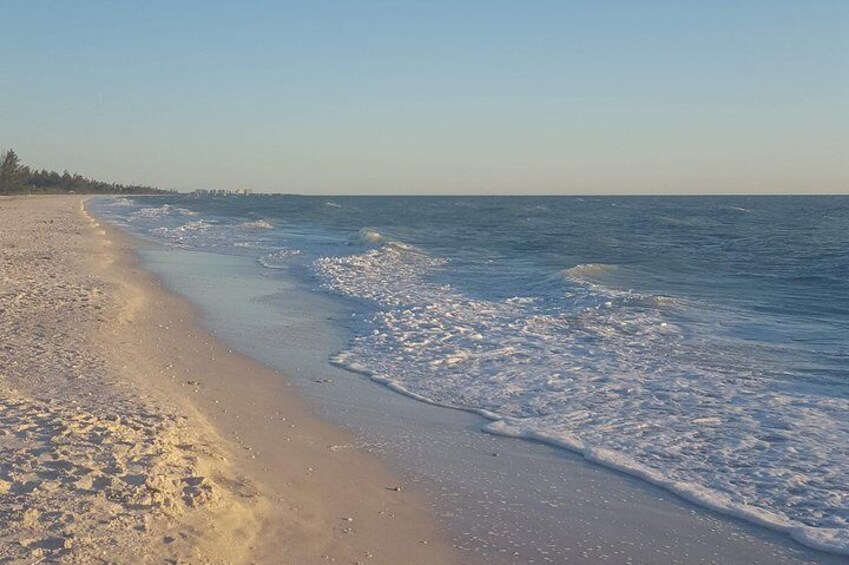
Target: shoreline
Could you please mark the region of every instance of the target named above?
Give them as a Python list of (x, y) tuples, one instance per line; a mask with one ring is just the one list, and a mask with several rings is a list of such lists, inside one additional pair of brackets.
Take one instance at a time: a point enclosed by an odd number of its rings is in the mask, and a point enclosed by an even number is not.
[[(188, 397), (185, 385), (161, 378), (157, 384), (202, 412), (224, 437), (234, 436), (229, 442), (236, 466), (258, 482), (270, 504), (283, 503), (287, 508), (269, 508), (253, 560), (261, 562), (301, 562), (317, 560), (355, 561), (366, 558), (372, 563), (396, 563), (403, 559), (413, 563), (427, 563), (434, 559), (449, 561), (446, 545), (430, 521), (416, 509), (424, 506), (414, 493), (390, 490), (400, 482), (385, 471), (375, 458), (350, 450), (336, 450), (332, 447), (352, 443), (349, 434), (313, 417), (294, 392), (284, 376), (234, 351), (199, 326), (196, 310), (177, 295), (165, 290), (157, 279), (139, 266), (133, 248), (144, 243), (112, 226), (103, 226), (108, 237), (119, 244), (127, 274), (133, 273), (134, 284), (141, 283), (153, 302), (148, 327), (166, 326), (172, 334), (185, 335), (193, 341), (170, 345), (167, 353), (159, 353), (164, 362), (187, 350), (206, 358), (183, 369), (185, 373), (195, 375), (198, 390)], [(250, 374), (250, 381), (235, 382), (229, 377)], [(276, 554), (280, 545), (284, 546), (284, 555)]]
[(252, 357), (291, 376), (299, 394), (320, 418), (354, 431), (358, 437), (377, 447), (381, 457), (421, 486), (457, 547), (468, 555), (486, 556), (485, 563), (550, 562), (554, 556), (581, 564), (618, 556), (640, 562), (681, 559), (687, 562), (718, 563), (799, 562), (845, 563), (845, 557), (810, 550), (781, 533), (712, 511), (635, 477), (589, 462), (572, 452), (536, 441), (480, 433), (487, 420), (474, 413), (421, 402), (345, 369), (327, 365), (327, 359), (351, 337), (344, 328), (354, 309), (333, 297), (313, 292), (282, 271), (260, 268), (253, 257), (168, 248), (153, 243), (141, 253), (145, 265), (173, 290), (190, 299), (203, 314), (203, 326)]
[(791, 522), (774, 513), (732, 502), (717, 492), (697, 489), (683, 483), (664, 478), (653, 470), (614, 452), (586, 447), (583, 442), (575, 438), (541, 432), (532, 427), (523, 426), (512, 419), (483, 409), (467, 408), (438, 402), (408, 390), (396, 381), (376, 375), (369, 370), (331, 359), (330, 364), (343, 370), (361, 375), (378, 385), (413, 400), (444, 409), (471, 414), (482, 418), (481, 432), (501, 437), (533, 442), (568, 452), (590, 463), (643, 482), (648, 486), (663, 489), (683, 501), (694, 505), (704, 510), (785, 536), (808, 549), (839, 557), (849, 557), (849, 548), (829, 540), (823, 540), (818, 529)]
[[(97, 292), (90, 320), (57, 320), (50, 300), (37, 303), (43, 326), (85, 334), (71, 337), (64, 352), (80, 349), (100, 363), (103, 378), (95, 379), (73, 365), (44, 378), (44, 387), (25, 392), (33, 401), (91, 405), (90, 413), (124, 410), (117, 421), (131, 420), (129, 413), (150, 414), (155, 423), (146, 442), (161, 447), (162, 452), (111, 463), (112, 483), (126, 482), (119, 494), (135, 489), (159, 494), (149, 483), (156, 477), (175, 483), (174, 512), (166, 512), (155, 501), (124, 499), (108, 490), (92, 488), (90, 499), (101, 504), (98, 517), (85, 513), (95, 506), (69, 511), (75, 499), (85, 498), (77, 486), (61, 478), (51, 493), (67, 492), (69, 502), (45, 502), (47, 512), (72, 514), (70, 527), (3, 513), (3, 522), (13, 525), (2, 538), (4, 557), (69, 560), (146, 558), (150, 563), (166, 559), (205, 562), (301, 563), (322, 561), (384, 563), (459, 562), (419, 494), (403, 487), (376, 457), (360, 449), (333, 449), (351, 444), (351, 434), (313, 417), (283, 376), (234, 351), (199, 326), (196, 310), (178, 295), (165, 290), (155, 276), (139, 266), (134, 246), (142, 244), (115, 227), (102, 225), (84, 210), (84, 195), (0, 199), (0, 209), (9, 233), (25, 242), (34, 238), (12, 220), (22, 217), (39, 226), (42, 239), (28, 250), (54, 259), (45, 266), (63, 265), (64, 274), (83, 277)], [(6, 464), (1, 474), (20, 507), (35, 495), (20, 487), (28, 476), (11, 473)], [(56, 394), (59, 379), (74, 379), (75, 389)], [(0, 441), (6, 455), (21, 447), (3, 437)], [(80, 440), (71, 437), (65, 450), (69, 459)], [(68, 282), (44, 272), (56, 289)], [(16, 274), (7, 268), (3, 273), (7, 289)], [(15, 378), (0, 378), (0, 384), (15, 389)], [(69, 531), (87, 524), (87, 538)], [(102, 525), (113, 514), (122, 517), (111, 527)], [(5, 417), (14, 403), (2, 398)], [(98, 415), (94, 423), (102, 428), (109, 420)], [(65, 424), (66, 414), (55, 415), (57, 426)], [(70, 459), (62, 464), (72, 468), (83, 463)], [(6, 261), (7, 267), (23, 260), (13, 256)], [(38, 336), (22, 333), (20, 343)], [(22, 319), (34, 315), (17, 307)], [(22, 370), (18, 382), (32, 377)], [(12, 351), (22, 358), (23, 344)], [(132, 438), (121, 437), (122, 443), (133, 444)], [(108, 443), (99, 449), (107, 456)], [(76, 397), (91, 394), (89, 401)]]
[[(154, 512), (117, 500), (125, 533), (95, 526), (90, 543), (81, 535), (0, 535), (0, 544), (28, 551), (28, 556), (71, 561), (104, 556), (86, 552), (102, 532), (109, 534), (113, 561), (136, 563), (141, 549), (149, 562), (254, 563), (346, 562), (379, 563), (519, 562), (504, 548), (521, 540), (525, 528), (548, 531), (535, 542), (543, 555), (580, 563), (620, 557), (636, 562), (678, 558), (691, 562), (847, 562), (838, 554), (809, 551), (785, 534), (707, 509), (651, 484), (581, 458), (580, 454), (533, 439), (483, 433), (487, 419), (475, 412), (420, 401), (366, 375), (345, 379), (352, 371), (326, 364), (334, 325), (347, 318), (343, 309), (326, 318), (321, 296), (299, 302), (303, 295), (285, 290), (276, 299), (278, 308), (288, 303), (315, 320), (313, 341), (281, 329), (271, 340), (275, 351), (270, 357), (224, 330), (244, 331), (233, 315), (254, 299), (269, 320), (291, 319), (292, 312), (279, 311), (254, 291), (279, 293), (285, 280), (255, 267), (263, 288), (216, 287), (212, 279), (203, 293), (235, 302), (222, 311), (179, 282), (181, 276), (212, 277), (226, 273), (221, 254), (166, 249), (94, 217), (83, 209), (84, 196), (0, 198), (0, 217), (7, 202), (39, 201), (41, 205), (17, 210), (53, 237), (56, 249), (34, 249), (37, 268), (41, 261), (65, 263), (65, 251), (85, 284), (70, 283), (71, 290), (86, 295), (79, 308), (97, 307), (91, 320), (48, 318), (59, 329), (76, 326), (87, 330), (78, 350), (104, 359), (104, 375), (95, 380), (72, 364), (75, 387), (56, 398), (88, 405), (89, 413), (104, 409), (103, 397), (156, 419), (153, 441), (181, 451), (190, 439), (195, 445), (176, 467), (180, 492), (190, 495), (170, 512)], [(243, 267), (255, 260), (232, 257), (223, 261), (237, 269), (239, 283), (255, 284)], [(544, 510), (508, 518), (502, 509), (541, 503)], [(0, 311), (7, 307), (9, 272), (0, 270)], [(112, 431), (109, 408), (93, 422), (124, 439), (120, 427)], [(8, 410), (7, 382), (0, 363), (0, 411)], [(321, 366), (298, 359), (297, 348), (308, 348)], [(392, 426), (383, 441), (373, 442), (374, 426)], [(35, 214), (57, 206), (66, 217), (55, 219)], [(8, 267), (20, 260), (0, 252), (0, 266)], [(0, 490), (9, 483), (8, 467), (0, 466)], [(545, 543), (545, 535), (570, 549), (564, 553)], [(10, 524), (9, 513), (0, 505), (0, 525)], [(69, 281), (61, 277), (50, 284), (63, 289)], [(173, 273), (167, 262), (188, 263)], [(76, 514), (75, 519), (85, 527), (87, 514)], [(97, 496), (110, 500), (111, 493), (101, 488)], [(26, 227), (9, 223), (11, 234)], [(19, 521), (33, 529), (32, 516)], [(7, 447), (0, 427), (0, 449)], [(500, 535), (508, 545), (492, 544)]]

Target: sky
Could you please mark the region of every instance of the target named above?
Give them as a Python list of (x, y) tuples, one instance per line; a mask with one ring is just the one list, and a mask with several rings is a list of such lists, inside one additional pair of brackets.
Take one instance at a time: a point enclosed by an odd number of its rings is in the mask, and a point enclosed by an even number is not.
[(293, 2), (0, 0), (0, 148), (14, 148), (25, 162), (39, 168), (74, 171), (103, 180), (189, 190), (197, 188), (245, 188), (269, 192), (355, 194), (849, 193), (849, 0), (543, 0), (301, 1)]

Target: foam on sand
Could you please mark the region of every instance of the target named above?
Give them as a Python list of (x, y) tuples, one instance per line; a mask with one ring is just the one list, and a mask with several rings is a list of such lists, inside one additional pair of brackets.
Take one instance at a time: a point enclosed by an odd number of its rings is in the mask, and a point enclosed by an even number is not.
[[(611, 239), (572, 254), (557, 250), (565, 237), (589, 231), (557, 230), (557, 218), (549, 218), (550, 238), (524, 232), (530, 224), (495, 232), (489, 223), (476, 231), (456, 228), (456, 216), (431, 213), (420, 225), (353, 228), (319, 200), (307, 219), (265, 206), (248, 215), (208, 207), (206, 230), (176, 210), (129, 224), (145, 233), (166, 227), (160, 237), (174, 245), (244, 254), (253, 250), (260, 264), (273, 268), (311, 264), (323, 288), (358, 301), (367, 315), (354, 320), (355, 339), (332, 361), (418, 399), (482, 413), (495, 422), (487, 431), (536, 439), (576, 450), (591, 460), (643, 478), (706, 506), (780, 530), (813, 547), (845, 553), (848, 528), (849, 428), (842, 347), (829, 343), (828, 326), (814, 323), (810, 333), (823, 347), (822, 353), (804, 345), (806, 327), (802, 319), (784, 317), (752, 296), (737, 302), (748, 290), (737, 279), (715, 294), (688, 291), (723, 279), (691, 272), (692, 246), (682, 245), (668, 260), (629, 262), (628, 256), (602, 253), (610, 245), (623, 250), (628, 231), (612, 230)], [(645, 211), (667, 234), (650, 240), (659, 250), (670, 249), (668, 235), (690, 238), (692, 229), (718, 228), (709, 215)], [(279, 230), (249, 230), (238, 226), (253, 215), (271, 218)], [(416, 238), (448, 258), (388, 238), (381, 230)], [(475, 249), (456, 246), (458, 236), (497, 240)], [(787, 301), (813, 320), (821, 305)], [(528, 249), (557, 251), (537, 262), (517, 252)], [(381, 216), (365, 215), (358, 225), (384, 226)], [(379, 198), (374, 206), (381, 211), (397, 205)], [(598, 210), (631, 204), (598, 202)], [(752, 255), (720, 254), (752, 261)], [(782, 321), (790, 322), (787, 333), (780, 335)], [(751, 310), (752, 303), (767, 307), (765, 312)], [(741, 215), (731, 209), (722, 218)], [(618, 264), (596, 263), (602, 257)], [(637, 293), (628, 288), (656, 289)], [(839, 261), (830, 276), (838, 277)]]
[[(355, 562), (367, 555), (369, 563), (451, 563), (460, 561), (423, 508), (428, 507), (413, 490), (389, 491), (386, 486), (400, 483), (372, 457), (357, 453), (357, 449), (336, 450), (327, 448), (352, 442), (346, 433), (315, 419), (286, 386), (281, 388), (281, 375), (237, 354), (230, 346), (198, 329), (194, 313), (183, 300), (161, 290), (154, 279), (117, 268), (114, 274), (131, 285), (140, 284), (140, 315), (127, 311), (126, 318), (139, 318), (128, 326), (130, 333), (116, 350), (120, 361), (132, 368), (144, 365), (142, 380), (165, 392), (165, 400), (180, 399), (189, 423), (207, 417), (216, 423), (212, 442), (183, 442), (213, 453), (214, 472), (198, 472), (206, 481), (185, 486), (196, 489), (213, 479), (223, 500), (232, 493), (250, 510), (245, 516), (232, 511), (225, 520), (209, 520), (198, 525), (198, 530), (226, 541), (227, 532), (235, 533), (234, 545), (253, 545), (249, 556), (231, 556), (221, 551), (206, 552), (217, 562), (280, 562), (281, 540), (285, 540), (285, 562), (310, 563), (325, 561)], [(204, 213), (212, 227), (205, 231), (196, 230), (198, 248), (211, 248), (229, 253), (269, 254), (268, 261), (287, 261), (280, 239), (263, 247), (257, 232), (277, 231), (247, 229), (222, 217)], [(153, 254), (178, 260), (181, 265), (160, 269), (156, 259), (148, 256), (146, 263), (166, 280), (171, 268), (193, 274), (194, 261), (217, 261), (216, 255), (160, 249)], [(182, 227), (186, 219), (170, 213), (152, 222), (130, 223), (133, 229), (149, 235), (151, 229)], [(226, 447), (227, 459), (242, 475), (233, 476), (215, 454)], [(137, 343), (150, 345), (145, 358), (131, 357)], [(180, 520), (203, 513), (210, 503), (188, 509)], [(261, 534), (252, 542), (254, 515), (262, 519)], [(123, 258), (128, 243), (121, 238), (116, 256)], [(188, 557), (188, 562), (204, 562), (201, 555)], [(160, 236), (167, 247), (173, 240)], [(155, 535), (150, 547), (157, 549)], [(182, 540), (183, 530), (176, 530)]]
[(849, 508), (845, 503), (849, 481), (849, 420), (849, 400), (798, 387), (790, 393), (749, 362), (733, 342), (702, 343), (688, 336), (689, 304), (673, 297), (649, 296), (606, 288), (596, 281), (612, 267), (584, 264), (566, 271), (568, 282), (555, 294), (493, 299), (471, 297), (449, 285), (435, 282), (441, 269), (450, 267), (440, 258), (386, 243), (356, 255), (318, 258), (314, 270), (328, 290), (361, 300), (371, 310), (350, 346), (333, 359), (336, 364), (361, 372), (396, 390), (429, 402), (478, 412), (494, 420), (485, 431), (540, 440), (576, 451), (590, 460), (649, 481), (703, 506), (790, 534), (799, 541), (817, 549), (849, 554)]
[(282, 249), (262, 255), (257, 259), (258, 263), (263, 266), (270, 269), (283, 269), (287, 268), (290, 262), (291, 258), (295, 257), (301, 254), (299, 249), (283, 248)]

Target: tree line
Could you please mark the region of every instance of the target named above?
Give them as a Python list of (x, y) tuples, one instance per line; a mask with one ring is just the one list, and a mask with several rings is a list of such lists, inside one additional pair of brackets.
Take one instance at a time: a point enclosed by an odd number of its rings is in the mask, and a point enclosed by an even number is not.
[(61, 174), (55, 171), (37, 170), (23, 164), (14, 150), (10, 149), (0, 156), (0, 195), (7, 194), (39, 194), (62, 193), (113, 193), (136, 194), (170, 193), (171, 191), (145, 186), (102, 182), (84, 177), (78, 174), (71, 174), (66, 170)]

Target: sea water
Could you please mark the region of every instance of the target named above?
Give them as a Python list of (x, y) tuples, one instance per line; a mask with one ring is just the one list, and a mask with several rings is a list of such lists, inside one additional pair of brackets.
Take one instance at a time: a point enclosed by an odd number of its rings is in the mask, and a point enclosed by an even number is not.
[(250, 257), (265, 269), (294, 273), (319, 293), (331, 293), (357, 304), (352, 340), (328, 361), (365, 374), (396, 390), (425, 401), (475, 411), (490, 419), (486, 431), (546, 441), (663, 487), (701, 505), (788, 533), (807, 546), (849, 554), (849, 282), (849, 197), (586, 198), (429, 198), (256, 196), (235, 198), (175, 196), (98, 201), (97, 212), (170, 246)]

